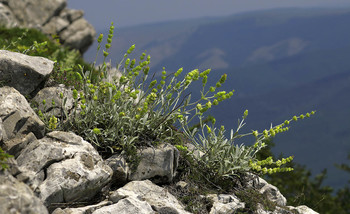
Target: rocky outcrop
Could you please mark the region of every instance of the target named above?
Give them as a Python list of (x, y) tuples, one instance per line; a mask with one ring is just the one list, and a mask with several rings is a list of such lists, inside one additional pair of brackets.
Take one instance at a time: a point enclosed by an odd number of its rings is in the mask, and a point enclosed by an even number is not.
[(0, 89), (0, 115), (5, 133), (7, 139), (13, 139), (18, 135), (27, 134), (31, 132), (35, 134), (39, 138), (43, 137), (44, 133), (44, 124), (36, 114), (31, 108), (29, 104), (26, 100), (24, 96), (15, 89), (11, 87), (6, 86), (1, 88)]
[[(46, 134), (43, 123), (30, 106), (23, 94), (27, 93), (24, 89), (21, 93), (8, 82), (4, 82), (0, 90), (0, 147), (14, 156), (9, 163), (10, 168), (6, 171), (0, 171), (0, 209), (3, 214), (18, 213), (91, 214), (125, 213), (157, 213), (161, 214), (166, 213), (187, 214), (184, 205), (171, 193), (167, 187), (175, 178), (179, 156), (178, 150), (170, 144), (163, 143), (156, 147), (139, 149), (140, 161), (136, 168), (126, 161), (121, 154), (117, 154), (104, 161), (92, 145), (81, 137), (71, 132), (53, 131)], [(279, 192), (277, 188), (257, 176), (248, 174), (246, 188), (253, 189), (277, 205), (274, 211), (267, 211), (263, 205), (257, 204), (257, 213), (285, 213), (313, 214), (317, 213), (305, 206), (293, 207), (287, 207), (285, 197)], [(212, 214), (229, 214), (250, 208), (239, 197), (233, 194), (198, 195), (198, 197), (212, 202), (205, 209)], [(69, 109), (72, 105), (71, 91), (62, 85), (42, 89), (32, 100), (38, 103), (38, 108), (45, 109), (41, 99), (54, 100), (58, 106)], [(34, 68), (33, 64), (37, 63), (35, 58), (27, 58), (25, 64), (18, 63), (16, 69), (24, 71), (26, 67)], [(17, 62), (26, 57), (20, 54), (8, 54), (8, 61)], [(25, 75), (19, 75), (17, 81), (24, 82), (29, 75), (36, 75), (34, 71)], [(177, 183), (176, 188), (190, 189), (184, 181)], [(11, 66), (1, 68), (3, 73), (10, 73)], [(38, 86), (33, 80), (28, 87), (36, 90)], [(52, 108), (51, 113), (56, 114), (60, 113), (60, 109)], [(67, 98), (66, 102), (62, 103), (60, 92)]]
[(21, 94), (26, 95), (30, 94), (36, 90), (49, 76), (53, 70), (54, 62), (45, 58), (41, 57), (37, 57), (29, 56), (4, 50), (0, 50), (0, 79), (1, 83), (16, 88)]
[(85, 52), (92, 43), (96, 33), (92, 25), (87, 22), (83, 17), (83, 11), (70, 9), (66, 8), (67, 2), (66, 0), (52, 0), (48, 1), (36, 0), (0, 0), (0, 24), (10, 27), (18, 26), (38, 29), (44, 33), (50, 35), (58, 35), (64, 45), (80, 50), (81, 53)]
[(174, 213), (185, 214), (190, 212), (185, 211), (183, 205), (181, 205), (179, 201), (165, 189), (158, 186), (154, 184), (148, 180), (143, 181), (134, 181), (130, 182), (123, 187), (115, 191), (110, 193), (110, 197), (109, 197), (112, 202), (116, 203), (123, 199), (127, 198), (132, 197), (145, 201), (152, 206), (154, 210), (160, 213)]
[(47, 209), (39, 198), (35, 196), (34, 192), (26, 185), (19, 181), (6, 171), (2, 173), (0, 170), (0, 207), (1, 213), (7, 214), (8, 213), (28, 213), (45, 214), (49, 214)]

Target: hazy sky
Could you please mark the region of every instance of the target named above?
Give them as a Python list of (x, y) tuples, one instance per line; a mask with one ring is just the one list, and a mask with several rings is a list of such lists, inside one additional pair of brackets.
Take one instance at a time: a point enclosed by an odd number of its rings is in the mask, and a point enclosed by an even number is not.
[(84, 10), (86, 19), (97, 29), (103, 29), (109, 27), (109, 22), (114, 21), (116, 26), (122, 27), (147, 23), (181, 19), (194, 18), (206, 16), (215, 16), (228, 15), (241, 12), (256, 10), (273, 8), (290, 7), (350, 7), (350, 0), (68, 0), (68, 7), (71, 8)]

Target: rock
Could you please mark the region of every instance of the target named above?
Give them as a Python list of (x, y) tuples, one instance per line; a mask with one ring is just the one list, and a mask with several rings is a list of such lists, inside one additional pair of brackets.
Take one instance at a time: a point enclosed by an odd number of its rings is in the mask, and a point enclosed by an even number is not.
[(0, 25), (2, 24), (9, 27), (19, 26), (29, 28), (35, 28), (48, 35), (60, 35), (64, 45), (77, 49), (82, 53), (87, 50), (94, 40), (96, 33), (94, 29), (86, 20), (82, 18), (84, 13), (80, 10), (66, 9), (67, 0), (51, 0), (47, 1), (39, 0), (2, 0), (0, 4)]
[(2, 84), (16, 88), (21, 94), (26, 95), (30, 94), (38, 88), (49, 76), (53, 69), (54, 62), (45, 58), (41, 57), (37, 57), (29, 56), (19, 53), (12, 52), (4, 50), (0, 50), (0, 79), (2, 82)]
[(257, 176), (255, 176), (252, 174), (247, 174), (247, 179), (249, 179), (250, 180), (247, 187), (250, 188), (257, 188), (260, 193), (264, 195), (271, 201), (276, 203), (277, 205), (282, 206), (286, 206), (287, 201), (285, 197), (281, 194), (277, 187), (274, 186), (268, 183), (263, 179)]
[(20, 168), (28, 178), (31, 188), (36, 191), (45, 205), (49, 206), (54, 203), (63, 203), (81, 201), (88, 201), (98, 193), (111, 179), (113, 172), (104, 162), (92, 145), (73, 133), (55, 131), (47, 134), (47, 136), (39, 140), (33, 142), (28, 145), (16, 159)]
[(141, 200), (143, 200), (150, 204), (154, 210), (160, 213), (167, 213), (164, 211), (168, 211), (168, 213), (173, 213), (184, 214), (190, 212), (185, 211), (183, 207), (178, 200), (165, 189), (154, 184), (148, 180), (142, 181), (134, 181), (130, 182), (123, 187), (115, 191), (110, 193), (110, 200), (115, 203), (125, 198), (131, 197), (135, 197)]
[(0, 144), (1, 146), (1, 142), (5, 141), (6, 139), (7, 141), (7, 137), (4, 126), (3, 127), (3, 122), (0, 116)]
[(40, 199), (36, 197), (32, 190), (25, 184), (17, 180), (11, 175), (5, 171), (0, 171), (0, 209), (2, 214), (25, 213), (48, 214), (48, 210), (47, 209), (40, 200)]
[(102, 207), (106, 206), (111, 205), (111, 202), (107, 201), (103, 201), (95, 205), (85, 206), (86, 207), (72, 208), (66, 208), (64, 209), (58, 208), (53, 211), (52, 214), (88, 214), (92, 213), (96, 210)]
[[(44, 113), (51, 113), (48, 115), (53, 115), (60, 118), (63, 110), (68, 114), (69, 111), (73, 108), (73, 104), (74, 102), (72, 90), (67, 88), (62, 84), (61, 85), (52, 87), (47, 87), (39, 91), (35, 97), (33, 99), (38, 105), (38, 109), (42, 111)], [(56, 106), (52, 106), (52, 100), (54, 100)], [(46, 104), (44, 107), (43, 103), (43, 100), (46, 100)], [(63, 96), (61, 100), (60, 96), (61, 92)], [(66, 100), (64, 106), (63, 107), (64, 101), (65, 100)]]
[(11, 10), (5, 5), (2, 3), (0, 3), (0, 26), (4, 26), (9, 28), (14, 27), (18, 25), (17, 21)]
[(88, 23), (85, 19), (80, 18), (80, 19), (75, 20), (71, 25), (62, 32), (59, 35), (62, 41), (65, 45), (67, 45), (72, 48), (77, 49), (81, 52), (85, 52), (87, 49), (92, 43), (95, 37), (96, 33), (92, 25)]
[(71, 23), (78, 19), (83, 17), (84, 13), (82, 10), (77, 10), (65, 8), (60, 15), (60, 17), (61, 17), (66, 20), (70, 23)]
[(245, 208), (245, 203), (241, 202), (235, 195), (219, 194), (221, 195), (212, 194), (210, 195), (206, 196), (213, 201), (213, 205), (210, 211), (210, 214), (231, 214), (236, 213), (236, 210), (241, 208)]
[(281, 206), (285, 206), (287, 202), (286, 198), (284, 197), (276, 187), (272, 185), (267, 183), (264, 179), (260, 178), (259, 179), (259, 184), (261, 187), (259, 191), (261, 194), (266, 195), (269, 200), (274, 202), (278, 205)]
[(124, 157), (118, 154), (116, 154), (105, 160), (105, 162), (113, 171), (112, 183), (116, 185), (119, 186), (126, 184), (128, 182), (128, 178), (130, 171), (129, 165), (126, 161)]
[(23, 134), (25, 135), (31, 132), (34, 133), (37, 138), (42, 138), (44, 133), (44, 124), (30, 107), (26, 99), (14, 88), (5, 86), (5, 87), (0, 88), (0, 115), (7, 138), (10, 139), (15, 138), (19, 134)]
[(131, 214), (129, 213), (136, 214), (152, 214), (152, 213), (156, 214), (157, 213), (152, 210), (152, 208), (146, 201), (142, 201), (137, 198), (131, 196), (120, 200), (119, 199), (118, 203), (112, 205), (106, 206), (95, 211), (91, 214), (110, 214), (114, 213), (123, 214)]
[(29, 134), (25, 135), (20, 135), (16, 136), (16, 138), (6, 141), (5, 142), (3, 147), (5, 151), (17, 158), (18, 156), (25, 147), (30, 143), (36, 140), (38, 140), (37, 139), (33, 133), (31, 131)]
[(302, 206), (294, 207), (289, 206), (287, 207), (293, 211), (295, 211), (299, 214), (319, 214), (310, 208), (304, 205), (300, 205)]
[(168, 183), (172, 181), (175, 175), (178, 164), (179, 152), (175, 147), (169, 144), (163, 144), (156, 148), (147, 148), (140, 151), (141, 155), (141, 160), (137, 167), (137, 169), (130, 174), (129, 179), (134, 181), (139, 180), (151, 179), (155, 183)]
[(22, 25), (29, 27), (34, 27), (41, 26), (49, 22), (52, 17), (56, 16), (65, 8), (67, 4), (66, 0), (52, 0), (48, 1), (36, 0), (9, 0), (8, 3), (8, 7), (10, 8), (17, 19)]
[(44, 25), (42, 29), (43, 33), (50, 35), (50, 34), (54, 35), (61, 32), (68, 27), (70, 23), (65, 19), (57, 16), (58, 17), (53, 17), (48, 23)]

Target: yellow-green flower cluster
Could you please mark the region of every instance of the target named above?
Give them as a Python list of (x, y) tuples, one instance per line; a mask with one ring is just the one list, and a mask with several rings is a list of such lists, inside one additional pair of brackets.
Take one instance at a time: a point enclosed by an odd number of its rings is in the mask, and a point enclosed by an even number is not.
[(233, 95), (234, 90), (231, 91), (227, 93), (226, 91), (221, 91), (215, 94), (214, 97), (216, 97), (216, 100), (215, 98), (212, 104), (215, 105), (217, 105), (224, 100), (228, 99), (229, 98)]
[(188, 150), (189, 149), (185, 146), (179, 145), (175, 145), (176, 148), (180, 151), (187, 152)]
[[(110, 54), (107, 52), (108, 50), (111, 46), (112, 40), (114, 33), (114, 29), (113, 22), (111, 22), (111, 26), (110, 27), (108, 36), (107, 40), (107, 44), (105, 45), (106, 51), (104, 49), (103, 53), (104, 57), (106, 57)], [(98, 42), (101, 43), (103, 36), (101, 33), (98, 39)]]
[(290, 127), (286, 127), (293, 121), (297, 121), (299, 119), (303, 119), (306, 117), (310, 117), (310, 116), (315, 114), (315, 111), (311, 111), (310, 113), (306, 113), (305, 115), (302, 114), (298, 116), (293, 116), (292, 119), (288, 120), (286, 120), (281, 124), (274, 127), (272, 127), (268, 130), (265, 129), (262, 133), (259, 133), (256, 129), (254, 132), (253, 130), (251, 134), (257, 138), (258, 138), (261, 134), (262, 138), (267, 139), (271, 137), (275, 137), (276, 135), (276, 134), (288, 131)]
[[(253, 162), (254, 161), (250, 161), (249, 165), (253, 171), (261, 172), (263, 174), (267, 174), (265, 173), (271, 174), (279, 172), (288, 172), (293, 170), (293, 168), (289, 167), (282, 167), (281, 169), (281, 165), (283, 165), (293, 160), (293, 156), (291, 156), (287, 158), (282, 158), (282, 160), (277, 160), (275, 163), (273, 160), (271, 156), (264, 160)], [(269, 168), (265, 166), (269, 166), (273, 165), (277, 167), (275, 167)]]
[(58, 120), (55, 116), (51, 116), (50, 120), (49, 118), (49, 123), (48, 128), (52, 130), (56, 129), (57, 127)]

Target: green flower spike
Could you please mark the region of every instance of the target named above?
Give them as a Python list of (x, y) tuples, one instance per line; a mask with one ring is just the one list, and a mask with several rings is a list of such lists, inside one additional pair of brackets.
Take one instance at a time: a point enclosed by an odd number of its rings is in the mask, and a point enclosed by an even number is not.
[(93, 131), (93, 133), (98, 135), (101, 134), (101, 130), (98, 128), (94, 128)]

